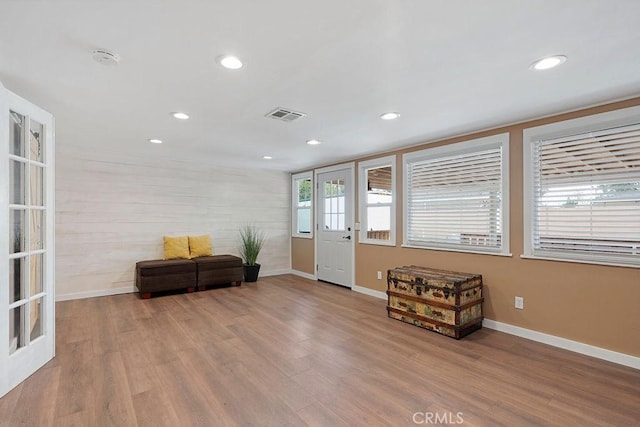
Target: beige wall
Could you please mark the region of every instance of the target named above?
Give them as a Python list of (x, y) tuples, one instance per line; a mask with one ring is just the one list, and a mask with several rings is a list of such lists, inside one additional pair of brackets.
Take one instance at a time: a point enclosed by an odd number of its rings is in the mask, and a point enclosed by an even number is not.
[[(639, 98), (470, 135), (383, 154), (397, 154), (397, 229), (398, 243), (396, 247), (356, 244), (356, 285), (380, 291), (386, 291), (386, 281), (376, 279), (376, 272), (402, 265), (415, 264), (482, 274), (485, 285), (485, 298), (484, 309), (486, 318), (635, 356), (640, 356), (640, 269), (527, 259), (519, 257), (523, 252), (523, 179), (522, 172), (523, 154), (522, 131), (526, 128), (631, 106), (640, 105)], [(402, 240), (402, 153), (458, 142), (504, 132), (510, 132), (510, 249), (513, 256), (509, 257), (404, 248), (400, 247)], [(292, 255), (294, 265), (302, 259), (313, 259), (313, 245), (309, 244), (304, 254), (299, 247)], [(524, 311), (513, 308), (515, 295), (524, 297)], [(367, 160), (379, 156), (371, 156), (357, 161)]]
[(292, 256), (292, 269), (298, 271), (314, 275), (315, 272), (314, 265), (314, 240), (305, 238), (292, 238), (291, 246)]

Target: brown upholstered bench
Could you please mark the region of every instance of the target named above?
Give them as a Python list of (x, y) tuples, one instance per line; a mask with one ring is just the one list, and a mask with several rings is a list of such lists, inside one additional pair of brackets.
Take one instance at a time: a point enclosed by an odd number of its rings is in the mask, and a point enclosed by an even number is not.
[(242, 259), (232, 255), (215, 255), (199, 257), (192, 259), (156, 260), (136, 262), (136, 285), (143, 299), (150, 298), (152, 292), (185, 289), (189, 292), (193, 292), (196, 287), (200, 290), (204, 290), (207, 286), (225, 284), (234, 284), (239, 287), (243, 279)]
[(238, 287), (243, 279), (242, 259), (232, 255), (216, 255), (212, 256), (207, 256), (192, 258), (197, 267), (197, 289), (201, 291), (207, 286), (234, 283)]
[(141, 298), (145, 299), (150, 298), (152, 292), (156, 292), (172, 290), (185, 289), (189, 292), (193, 292), (196, 285), (196, 263), (188, 259), (177, 259), (173, 260), (161, 260), (141, 261), (136, 263), (136, 286), (140, 293)]

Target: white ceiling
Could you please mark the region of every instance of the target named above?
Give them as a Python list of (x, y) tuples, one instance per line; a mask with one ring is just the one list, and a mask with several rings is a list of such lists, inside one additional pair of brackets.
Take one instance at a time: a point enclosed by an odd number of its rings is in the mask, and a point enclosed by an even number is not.
[[(176, 157), (218, 164), (296, 170), (599, 103), (640, 95), (640, 0), (553, 0), (521, 1), (389, 0), (151, 1), (129, 0), (45, 1), (3, 0), (0, 4), (0, 79), (6, 87), (52, 112), (56, 117), (57, 145), (97, 145), (112, 150), (163, 157)], [(540, 57), (557, 53), (568, 55), (568, 62), (546, 73), (529, 70), (529, 64)], [(309, 115), (290, 124), (263, 117), (276, 106), (305, 112)], [(123, 57), (118, 67), (105, 67), (90, 59), (94, 48), (112, 49)], [(230, 52), (244, 59), (245, 67), (235, 72), (216, 65), (216, 56)], [(402, 118), (388, 123), (379, 119), (380, 113), (399, 110)], [(187, 111), (192, 119), (181, 123), (170, 116), (171, 111)], [(307, 146), (304, 141), (314, 138), (324, 142), (318, 146)], [(148, 138), (164, 139), (162, 146), (148, 143)], [(275, 157), (270, 162), (261, 159), (266, 153)]]

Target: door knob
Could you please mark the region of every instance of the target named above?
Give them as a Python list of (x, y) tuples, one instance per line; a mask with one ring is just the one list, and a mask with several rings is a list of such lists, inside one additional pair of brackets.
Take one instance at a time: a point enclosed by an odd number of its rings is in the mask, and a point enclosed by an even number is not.
[(349, 236), (344, 236), (341, 238), (345, 239), (350, 240), (351, 238), (350, 234)]

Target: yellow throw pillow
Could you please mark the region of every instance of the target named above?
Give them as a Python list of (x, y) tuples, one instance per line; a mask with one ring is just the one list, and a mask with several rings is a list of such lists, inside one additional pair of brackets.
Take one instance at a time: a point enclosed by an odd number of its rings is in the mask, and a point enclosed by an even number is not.
[(189, 245), (187, 236), (176, 237), (164, 236), (164, 260), (177, 259), (189, 259)]
[(188, 240), (190, 256), (192, 258), (204, 256), (211, 256), (213, 255), (211, 239), (210, 235), (204, 235), (200, 236), (188, 236)]

